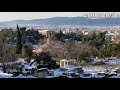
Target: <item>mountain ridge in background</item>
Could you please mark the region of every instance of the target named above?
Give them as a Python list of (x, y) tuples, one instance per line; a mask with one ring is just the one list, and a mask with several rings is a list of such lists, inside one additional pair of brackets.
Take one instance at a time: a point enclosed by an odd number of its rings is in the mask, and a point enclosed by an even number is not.
[(9, 25), (13, 26), (17, 24), (21, 24), (28, 25), (28, 24), (35, 25), (79, 25), (83, 26), (81, 25), (86, 26), (93, 26), (91, 25), (100, 26), (107, 26), (111, 25), (109, 26), (114, 25), (120, 25), (120, 18), (99, 18), (93, 19), (85, 17), (52, 17), (54, 18), (40, 19), (26, 20), (18, 20), (8, 21), (0, 22), (0, 26), (11, 26)]

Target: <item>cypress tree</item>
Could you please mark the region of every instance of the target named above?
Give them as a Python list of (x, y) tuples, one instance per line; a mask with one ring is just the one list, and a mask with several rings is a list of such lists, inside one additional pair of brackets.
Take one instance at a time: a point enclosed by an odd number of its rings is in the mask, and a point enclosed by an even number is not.
[(16, 44), (16, 54), (21, 54), (22, 52), (22, 42), (21, 41), (22, 37), (18, 24), (17, 26), (17, 32), (16, 37), (17, 35)]
[(32, 56), (33, 52), (32, 53), (33, 49), (32, 44), (28, 43), (27, 43), (23, 45), (22, 50), (22, 55), (25, 59), (26, 57), (26, 59), (30, 64)]

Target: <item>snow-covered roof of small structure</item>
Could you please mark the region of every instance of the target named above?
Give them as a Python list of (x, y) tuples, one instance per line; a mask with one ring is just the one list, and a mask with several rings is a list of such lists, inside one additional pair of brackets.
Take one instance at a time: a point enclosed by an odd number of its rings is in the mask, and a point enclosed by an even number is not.
[(39, 32), (48, 31), (50, 30), (45, 29), (47, 30), (39, 30)]
[(46, 68), (39, 68), (41, 69), (36, 69), (39, 70), (49, 70)]
[(75, 59), (69, 59), (71, 60), (63, 59), (59, 61), (75, 61)]

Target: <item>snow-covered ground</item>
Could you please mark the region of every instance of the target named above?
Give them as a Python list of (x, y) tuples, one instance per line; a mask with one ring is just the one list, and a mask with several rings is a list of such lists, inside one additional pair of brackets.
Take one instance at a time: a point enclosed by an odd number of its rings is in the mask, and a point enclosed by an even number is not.
[(21, 74), (15, 77), (12, 78), (37, 78), (32, 76), (33, 75), (24, 76)]
[(83, 68), (84, 72), (87, 73), (94, 73), (103, 72), (105, 70), (101, 69), (95, 69), (87, 68)]
[[(104, 73), (105, 70), (103, 69), (97, 68), (93, 68), (95, 69), (88, 67), (90, 68), (87, 67), (85, 67), (83, 68), (84, 72), (82, 75), (79, 76), (82, 78), (101, 78), (105, 75), (102, 75), (103, 72)], [(98, 73), (101, 73), (102, 74), (101, 75), (98, 75)]]
[(1, 70), (0, 73), (0, 78), (12, 78), (13, 75), (11, 74), (3, 73)]
[[(13, 77), (13, 74), (3, 73), (4, 72), (0, 70), (0, 78), (37, 78), (32, 76), (33, 75), (24, 76), (21, 74), (17, 75), (19, 76)], [(30, 63), (29, 65), (26, 61), (23, 60), (25, 59), (19, 59), (18, 61), (14, 62), (13, 63), (17, 63), (15, 62), (21, 63), (22, 66), (24, 66), (22, 70), (24, 72), (29, 72), (24, 69), (29, 69), (36, 68), (36, 65), (34, 64), (33, 63), (30, 67)], [(30, 60), (33, 62), (35, 60)], [(8, 64), (12, 63), (13, 62), (11, 62)], [(10, 70), (13, 71), (15, 70)]]
[(120, 65), (120, 60), (114, 59), (115, 60), (111, 60), (104, 62), (108, 65)]
[[(84, 71), (84, 74), (89, 76), (84, 77), (84, 75), (82, 76), (83, 75), (79, 75), (83, 78), (92, 78), (90, 77), (94, 78), (96, 77), (97, 78), (101, 78), (105, 75), (101, 75), (105, 73), (106, 73), (106, 69), (102, 67), (96, 66), (84, 66), (82, 67)], [(59, 69), (51, 70), (54, 72), (54, 76), (48, 76), (45, 78), (51, 78), (55, 77), (64, 76), (63, 73), (73, 73), (72, 70), (73, 69), (75, 68), (66, 68), (66, 70)], [(27, 72), (26, 69), (31, 69), (35, 68), (33, 69), (37, 68), (36, 65), (36, 63), (34, 63), (31, 65), (25, 61), (23, 60), (25, 59), (21, 59), (18, 61), (16, 61), (21, 63), (21, 66), (23, 66), (22, 71), (23, 69), (23, 73), (26, 73), (30, 71), (28, 70)], [(21, 74), (17, 75), (19, 76), (13, 77), (13, 74), (3, 73), (1, 70), (0, 72), (0, 78), (37, 78), (32, 76), (32, 75), (25, 76)], [(106, 66), (110, 66), (111, 67), (113, 65), (120, 65), (120, 60), (110, 60), (108, 61), (104, 61), (106, 64)], [(114, 75), (109, 78), (120, 78), (120, 74), (117, 74), (117, 76)], [(109, 74), (113, 71), (111, 70)], [(34, 62), (34, 60), (31, 61)]]
[(0, 72), (0, 78), (36, 78), (36, 77), (31, 76), (33, 75), (24, 76), (21, 74), (15, 77), (13, 77), (13, 75), (12, 74), (4, 73), (1, 71)]
[(55, 69), (57, 70), (54, 70), (54, 76), (56, 77), (60, 77), (58, 76), (62, 75), (63, 71), (62, 73), (59, 69)]
[[(111, 77), (108, 78), (120, 78), (120, 73), (117, 73), (117, 74), (114, 72), (115, 71), (115, 69), (111, 69), (109, 72), (106, 72), (106, 69), (102, 67), (102, 68), (101, 67), (94, 67), (94, 66), (90, 66), (90, 67), (83, 67), (84, 73), (83, 74), (80, 74), (80, 76), (81, 78), (104, 78), (105, 77), (105, 74), (108, 74), (111, 75), (111, 74), (116, 74), (116, 75), (113, 75)], [(54, 70), (54, 76), (48, 76), (46, 78), (53, 78), (54, 77), (64, 76), (63, 73), (67, 73), (67, 72), (69, 73), (68, 71), (70, 70), (66, 70), (66, 71), (61, 71), (60, 69), (56, 69), (56, 70)], [(117, 76), (116, 76), (117, 75)]]

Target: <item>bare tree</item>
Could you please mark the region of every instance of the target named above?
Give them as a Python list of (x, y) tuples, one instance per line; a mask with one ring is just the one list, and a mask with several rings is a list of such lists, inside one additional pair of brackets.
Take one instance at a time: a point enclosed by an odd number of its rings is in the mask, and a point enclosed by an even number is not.
[(76, 58), (79, 63), (81, 63), (82, 60), (86, 62), (89, 62), (90, 61), (92, 56), (93, 56), (94, 48), (91, 46), (87, 44), (79, 44), (81, 45), (77, 45), (76, 52)]
[(2, 63), (4, 67), (4, 72), (6, 72), (6, 70), (5, 66), (7, 62), (11, 62), (16, 60), (16, 57), (15, 50), (14, 46), (12, 46), (6, 42), (6, 40), (2, 34), (1, 32), (0, 35), (0, 63)]
[(62, 43), (58, 41), (54, 41), (53, 43), (48, 44), (48, 46), (45, 51), (48, 52), (50, 52), (51, 56), (57, 60), (59, 60), (64, 58), (63, 47)]
[(68, 59), (73, 59), (75, 55), (76, 49), (76, 45), (73, 39), (70, 39), (69, 41), (64, 44), (64, 54), (67, 60)]
[(79, 65), (81, 62), (81, 61), (88, 62), (90, 61), (92, 56), (93, 56), (94, 50), (95, 49), (91, 46), (87, 44), (77, 44), (73, 42), (72, 43), (70, 42), (66, 43), (65, 42), (64, 49), (64, 50), (66, 58), (67, 59), (75, 59)]

